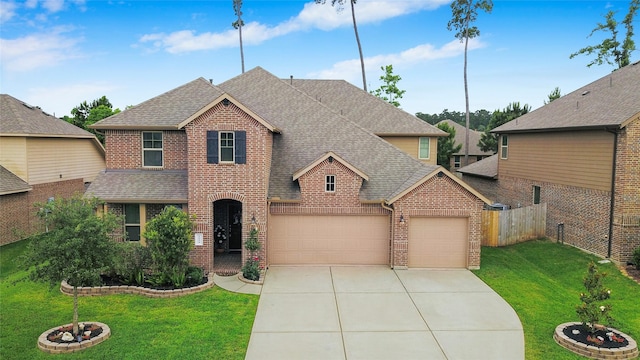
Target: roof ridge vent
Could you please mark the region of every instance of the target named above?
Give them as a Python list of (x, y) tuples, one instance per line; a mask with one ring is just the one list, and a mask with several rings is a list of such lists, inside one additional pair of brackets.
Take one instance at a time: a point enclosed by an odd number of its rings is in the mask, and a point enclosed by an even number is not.
[(587, 90), (585, 91), (580, 95), (584, 96), (588, 95), (590, 92), (590, 90)]

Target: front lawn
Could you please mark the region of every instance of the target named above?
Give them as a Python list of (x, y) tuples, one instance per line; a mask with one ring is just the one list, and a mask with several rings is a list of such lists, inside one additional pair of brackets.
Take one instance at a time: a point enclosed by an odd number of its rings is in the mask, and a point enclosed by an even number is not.
[[(582, 280), (586, 273), (589, 262), (601, 259), (572, 247), (547, 240), (537, 240), (500, 248), (482, 247), (481, 269), (473, 272), (501, 295), (513, 308), (515, 309), (524, 327), (526, 359), (585, 359), (557, 345), (552, 337), (555, 327), (563, 322), (580, 321), (574, 308), (580, 303), (579, 294), (584, 291)], [(621, 274), (613, 263), (597, 264), (600, 271), (608, 273), (604, 285), (612, 289), (612, 293), (609, 302), (612, 306), (611, 314), (617, 322), (615, 328), (633, 337), (636, 341), (640, 341), (640, 285)]]
[[(110, 338), (103, 343), (74, 354), (64, 355), (69, 359), (244, 359), (258, 302), (258, 296), (232, 293), (216, 287), (203, 292), (182, 297), (167, 299), (153, 299), (138, 295), (117, 295), (97, 297), (79, 297), (79, 321), (100, 321), (110, 326), (112, 333)], [(0, 247), (0, 358), (11, 359), (43, 359), (56, 357), (37, 349), (37, 338), (43, 332), (51, 328), (71, 322), (73, 313), (73, 298), (60, 293), (59, 288), (48, 291), (49, 285), (29, 282), (14, 282), (26, 274), (17, 269), (13, 261), (25, 248), (26, 240)]]

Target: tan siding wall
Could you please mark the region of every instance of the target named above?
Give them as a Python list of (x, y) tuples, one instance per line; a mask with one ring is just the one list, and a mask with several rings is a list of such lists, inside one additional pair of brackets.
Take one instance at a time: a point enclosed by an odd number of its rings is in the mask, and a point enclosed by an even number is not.
[[(384, 136), (383, 139), (388, 142), (417, 159), (418, 157), (419, 137), (408, 137), (388, 136)], [(429, 159), (419, 159), (425, 163), (435, 165), (437, 162), (437, 137), (430, 137), (430, 155)]]
[(508, 134), (508, 158), (499, 160), (499, 177), (512, 177), (529, 179), (537, 181), (574, 186), (605, 191), (610, 190), (611, 184), (612, 155), (613, 149), (613, 135), (604, 131), (581, 131), (577, 132), (542, 133), (538, 134)]
[(0, 164), (13, 173), (25, 181), (28, 181), (26, 142), (25, 137), (0, 137)]
[(29, 184), (40, 184), (49, 182), (81, 178), (86, 182), (92, 181), (99, 172), (105, 168), (105, 160), (102, 154), (98, 150), (93, 141), (89, 139), (45, 138), (27, 138), (27, 149), (29, 180)]

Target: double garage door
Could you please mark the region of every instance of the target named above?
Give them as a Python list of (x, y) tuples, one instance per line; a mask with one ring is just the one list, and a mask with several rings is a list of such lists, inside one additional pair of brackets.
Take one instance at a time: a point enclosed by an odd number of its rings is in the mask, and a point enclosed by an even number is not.
[(390, 240), (389, 216), (353, 215), (331, 216), (309, 215), (272, 215), (269, 220), (268, 239), (268, 260), (271, 265), (316, 264), (370, 265), (389, 264)]
[[(355, 216), (351, 215), (337, 216), (297, 215), (272, 215), (269, 221), (268, 238), (268, 260), (270, 265), (304, 265), (308, 264), (365, 265), (388, 265), (390, 253), (390, 225), (388, 216)], [(408, 266), (416, 268), (428, 267), (435, 268), (466, 268), (468, 255), (468, 218), (455, 218), (413, 217), (408, 221), (409, 231)]]

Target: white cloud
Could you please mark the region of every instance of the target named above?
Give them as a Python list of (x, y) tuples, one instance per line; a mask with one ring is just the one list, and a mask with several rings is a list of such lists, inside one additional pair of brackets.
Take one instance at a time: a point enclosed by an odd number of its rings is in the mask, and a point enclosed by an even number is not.
[(4, 22), (9, 20), (15, 16), (16, 14), (17, 5), (15, 2), (11, 1), (0, 1), (0, 22)]
[(59, 117), (66, 115), (70, 115), (71, 109), (77, 106), (84, 101), (91, 101), (109, 93), (112, 93), (119, 88), (112, 84), (101, 82), (95, 82), (91, 83), (83, 83), (73, 84), (55, 87), (36, 87), (27, 89), (26, 99), (20, 99), (31, 104), (39, 106), (46, 112)]
[[(380, 67), (391, 64), (395, 66), (408, 65), (434, 60), (455, 57), (464, 54), (464, 44), (457, 39), (437, 48), (430, 44), (423, 44), (395, 54), (386, 54), (369, 57), (364, 59), (367, 74), (372, 71), (378, 71)], [(331, 79), (344, 79), (349, 81), (356, 82), (361, 76), (361, 65), (359, 59), (351, 59), (334, 64), (332, 68), (308, 74), (310, 78)], [(468, 50), (478, 49), (487, 46), (478, 38), (469, 39)]]
[[(293, 32), (314, 29), (329, 31), (340, 27), (353, 25), (350, 10), (346, 8), (341, 11), (330, 5), (330, 1), (323, 5), (319, 5), (312, 2), (305, 4), (301, 12), (288, 20), (274, 26), (270, 26), (256, 22), (249, 22), (243, 28), (243, 44), (256, 45), (273, 38), (286, 35)], [(238, 34), (236, 29), (217, 33), (208, 32), (199, 34), (192, 30), (182, 30), (171, 33), (156, 33), (143, 35), (140, 39), (139, 43), (150, 43), (156, 49), (163, 49), (170, 53), (180, 53), (201, 50), (211, 50), (238, 46)], [(423, 10), (434, 9), (449, 2), (448, 0), (415, 0), (397, 1), (393, 0), (375, 1), (362, 0), (356, 4), (356, 19), (359, 25), (375, 22)]]
[(63, 28), (57, 28), (48, 33), (27, 35), (23, 37), (14, 39), (0, 39), (0, 47), (2, 50), (0, 57), (3, 68), (11, 72), (22, 72), (44, 67), (51, 67), (70, 59), (81, 57), (76, 49), (76, 45), (83, 39), (65, 36), (64, 34), (67, 30)]

